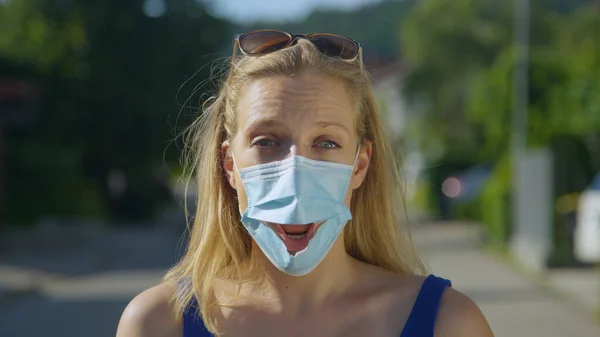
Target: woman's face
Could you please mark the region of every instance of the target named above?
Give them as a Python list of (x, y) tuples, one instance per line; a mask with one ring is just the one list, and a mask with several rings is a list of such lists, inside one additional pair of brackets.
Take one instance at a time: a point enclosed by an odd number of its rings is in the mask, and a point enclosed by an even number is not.
[[(315, 75), (302, 74), (294, 77), (270, 77), (257, 80), (250, 83), (243, 88), (237, 108), (237, 132), (231, 141), (223, 142), (224, 165), (230, 185), (237, 191), (240, 214), (247, 209), (247, 198), (240, 176), (234, 167), (233, 156), (238, 169), (284, 159), (296, 155), (316, 160), (340, 163), (352, 165), (356, 157), (359, 142), (355, 130), (355, 119), (357, 115), (357, 108), (343, 82), (330, 77)], [(344, 202), (349, 207), (353, 190), (359, 187), (365, 177), (371, 154), (371, 143), (362, 143)], [(285, 233), (314, 234), (319, 224), (285, 225)], [(269, 227), (283, 236), (283, 228), (278, 224), (268, 223)]]

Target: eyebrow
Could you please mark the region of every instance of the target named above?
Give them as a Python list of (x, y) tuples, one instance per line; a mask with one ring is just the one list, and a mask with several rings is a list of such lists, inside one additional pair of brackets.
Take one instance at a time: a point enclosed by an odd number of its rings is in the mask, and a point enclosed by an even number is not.
[(351, 134), (350, 130), (344, 125), (342, 123), (331, 121), (318, 121), (317, 124), (324, 128), (327, 127), (333, 126), (338, 127), (343, 129), (349, 134)]
[(267, 116), (265, 117), (253, 118), (247, 123), (246, 130), (255, 130), (260, 127), (269, 127), (276, 126), (281, 127), (286, 125), (280, 121), (274, 116)]
[[(286, 127), (286, 123), (283, 123), (274, 116), (265, 116), (251, 119), (248, 123), (245, 129), (251, 131), (258, 129), (260, 127)], [(348, 128), (343, 124), (339, 122), (331, 121), (317, 121), (315, 124), (323, 128), (332, 127), (337, 127), (342, 129), (350, 135), (352, 134)]]

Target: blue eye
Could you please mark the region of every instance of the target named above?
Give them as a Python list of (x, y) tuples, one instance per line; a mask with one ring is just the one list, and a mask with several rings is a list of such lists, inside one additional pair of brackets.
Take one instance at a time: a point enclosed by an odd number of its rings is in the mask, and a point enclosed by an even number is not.
[(324, 142), (320, 142), (316, 145), (320, 148), (326, 149), (330, 149), (339, 148), (339, 145), (334, 142), (330, 141), (322, 141)]

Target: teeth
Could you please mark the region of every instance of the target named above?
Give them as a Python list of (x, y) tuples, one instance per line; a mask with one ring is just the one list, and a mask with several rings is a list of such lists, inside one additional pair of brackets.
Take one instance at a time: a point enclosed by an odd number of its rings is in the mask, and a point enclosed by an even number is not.
[(306, 234), (297, 235), (287, 234), (288, 237), (294, 240), (299, 240), (303, 239), (306, 235)]

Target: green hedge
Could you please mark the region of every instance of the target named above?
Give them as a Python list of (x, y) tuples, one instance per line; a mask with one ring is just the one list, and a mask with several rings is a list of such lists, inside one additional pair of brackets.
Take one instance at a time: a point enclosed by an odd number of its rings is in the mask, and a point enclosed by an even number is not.
[(510, 157), (505, 154), (498, 162), (489, 181), (484, 188), (479, 199), (479, 206), (481, 217), (481, 221), (485, 229), (487, 244), (495, 248), (505, 248), (510, 233), (511, 223), (511, 209), (510, 205), (511, 189), (511, 180)]
[(503, 249), (506, 245), (510, 231), (510, 195), (511, 191), (510, 170), (510, 159), (507, 154), (498, 161), (494, 170), (489, 180), (483, 188), (480, 194), (471, 202), (459, 205), (455, 210), (457, 219), (475, 221), (481, 223), (484, 228), (486, 239), (486, 243), (493, 248)]

